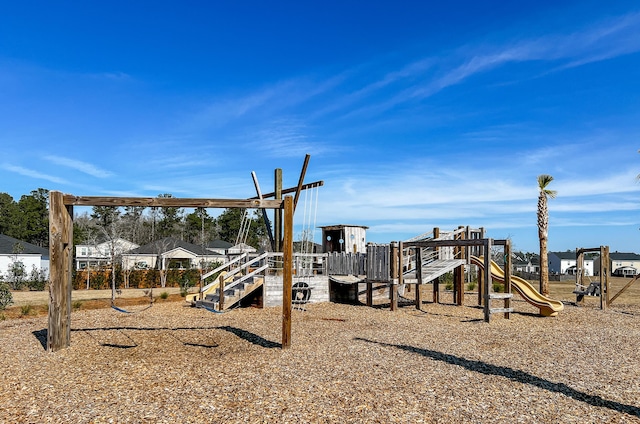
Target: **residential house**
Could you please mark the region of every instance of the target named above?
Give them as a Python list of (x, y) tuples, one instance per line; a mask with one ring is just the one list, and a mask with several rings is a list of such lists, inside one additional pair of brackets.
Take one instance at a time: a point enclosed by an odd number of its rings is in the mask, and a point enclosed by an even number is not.
[(540, 269), (539, 260), (539, 256), (532, 256), (528, 257), (528, 258), (521, 254), (515, 254), (513, 261), (513, 268), (514, 272), (534, 274), (532, 273), (539, 273)]
[[(612, 275), (626, 277), (638, 275), (640, 268), (640, 255), (633, 253), (614, 252), (610, 252), (609, 256), (610, 258), (610, 267)], [(597, 271), (599, 272), (599, 261), (597, 261), (598, 267)]]
[(123, 253), (139, 247), (139, 245), (121, 238), (115, 238), (117, 239), (102, 241), (96, 244), (81, 244), (76, 246), (75, 258), (76, 270), (81, 270), (86, 268), (95, 269), (100, 267), (110, 265), (112, 256), (118, 257)]
[(174, 238), (168, 237), (139, 247), (126, 252), (122, 254), (122, 265), (124, 269), (144, 269), (148, 268), (161, 269), (181, 269), (200, 268), (209, 263), (226, 261), (226, 257), (200, 246), (182, 241)]
[[(577, 267), (576, 251), (566, 251), (564, 252), (548, 252), (549, 266), (549, 272), (553, 274), (562, 274), (575, 275)], [(585, 256), (583, 263), (583, 275), (588, 276), (594, 276), (594, 259)]]
[(5, 235), (0, 234), (0, 273), (5, 276), (9, 274), (11, 268), (16, 262), (20, 262), (24, 266), (24, 270), (28, 275), (35, 269), (39, 272), (44, 272), (48, 278), (49, 266), (49, 250)]
[(229, 248), (233, 247), (232, 243), (230, 243), (226, 241), (217, 239), (212, 241), (207, 244), (206, 248), (211, 251), (219, 255), (226, 255)]

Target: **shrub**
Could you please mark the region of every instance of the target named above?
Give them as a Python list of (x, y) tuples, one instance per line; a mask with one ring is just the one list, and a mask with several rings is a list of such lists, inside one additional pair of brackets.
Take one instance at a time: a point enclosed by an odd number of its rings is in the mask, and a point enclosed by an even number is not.
[(12, 295), (8, 284), (3, 282), (0, 282), (0, 310), (4, 310), (7, 306), (13, 303)]
[(165, 300), (169, 297), (169, 293), (165, 291), (160, 294), (160, 298), (164, 300)]
[(6, 315), (5, 317), (4, 313), (0, 313), (0, 321), (2, 321), (6, 320)]
[(26, 316), (30, 314), (33, 310), (33, 306), (29, 304), (21, 306), (21, 314), (22, 316)]
[(78, 300), (72, 302), (72, 307), (74, 311), (76, 311), (80, 309), (82, 305), (82, 301)]
[(493, 282), (493, 291), (497, 293), (499, 293), (503, 291), (503, 284), (497, 282)]
[(47, 280), (46, 272), (33, 266), (32, 265), (32, 269), (30, 274), (27, 283), (29, 290), (38, 291), (44, 291), (46, 286)]
[(475, 282), (472, 282), (468, 283), (468, 290), (472, 291), (473, 290), (477, 287), (477, 284)]
[(447, 281), (445, 285), (445, 289), (449, 291), (453, 290), (453, 283)]

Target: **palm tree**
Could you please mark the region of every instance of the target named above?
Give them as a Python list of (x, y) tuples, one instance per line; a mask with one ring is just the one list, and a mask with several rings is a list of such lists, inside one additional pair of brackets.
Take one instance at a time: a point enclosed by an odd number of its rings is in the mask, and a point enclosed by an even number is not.
[(556, 191), (546, 188), (553, 179), (551, 175), (542, 174), (537, 177), (539, 189), (537, 216), (539, 240), (540, 244), (540, 292), (544, 295), (549, 295), (548, 278), (548, 261), (547, 250), (548, 228), (548, 198), (555, 198), (557, 193)]

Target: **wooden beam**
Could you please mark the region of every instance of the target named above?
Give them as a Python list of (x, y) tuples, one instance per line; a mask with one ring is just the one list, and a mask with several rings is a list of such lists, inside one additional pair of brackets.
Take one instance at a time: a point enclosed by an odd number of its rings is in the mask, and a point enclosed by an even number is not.
[[(266, 210), (267, 209), (263, 208), (261, 209), (266, 229), (272, 251), (276, 251), (274, 239), (272, 230), (269, 218)], [(253, 170), (251, 173), (254, 184), (257, 194), (258, 199), (263, 201), (263, 198), (260, 187), (256, 174)]]
[[(274, 242), (276, 252), (282, 252), (282, 224), (283, 226), (282, 217), (282, 210), (279, 209), (274, 211)], [(282, 169), (276, 168), (274, 171), (274, 180), (275, 200), (282, 200)]]
[[(405, 242), (405, 247), (433, 247), (454, 246), (452, 247), (461, 246), (484, 246), (485, 240), (487, 239), (459, 239), (455, 240), (435, 240), (419, 241)], [(492, 241), (492, 245), (504, 246), (508, 241), (497, 239)]]
[(87, 206), (132, 206), (155, 207), (176, 207), (229, 208), (249, 208), (280, 209), (284, 206), (282, 200), (238, 199), (210, 199), (188, 198), (166, 198), (144, 197), (114, 197), (92, 196), (76, 196), (64, 194), (64, 205)]
[(298, 184), (296, 190), (294, 200), (294, 211), (296, 210), (299, 199), (300, 193), (301, 193), (304, 180), (310, 157), (310, 155), (306, 154), (301, 172), (299, 178)]
[(65, 206), (63, 195), (60, 191), (50, 191), (49, 196), (49, 215), (50, 237), (49, 243), (50, 257), (50, 277), (47, 346), (47, 351), (54, 352), (70, 346), (72, 277), (73, 251), (73, 224), (72, 220), (73, 210), (71, 206)]
[(286, 349), (290, 347), (291, 343), (292, 298), (292, 291), (293, 279), (292, 275), (293, 261), (293, 200), (290, 196), (286, 196), (284, 200), (285, 206), (284, 215), (284, 232), (283, 255), (283, 290), (282, 313), (282, 349)]
[[(300, 190), (312, 189), (310, 188), (320, 187), (324, 185), (324, 183), (321, 179), (320, 181), (318, 181), (302, 185)], [(281, 194), (283, 195), (295, 193), (299, 189), (296, 187), (290, 187), (292, 188), (282, 189)], [(275, 197), (276, 193), (272, 191), (271, 193), (263, 194), (263, 199), (267, 199)], [(253, 197), (249, 200), (258, 199), (258, 197)]]

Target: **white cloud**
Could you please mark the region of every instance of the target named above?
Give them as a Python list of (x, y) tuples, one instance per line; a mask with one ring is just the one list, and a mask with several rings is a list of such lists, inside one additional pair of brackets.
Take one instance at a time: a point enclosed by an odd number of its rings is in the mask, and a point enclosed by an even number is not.
[(43, 158), (47, 160), (58, 165), (65, 166), (95, 177), (98, 178), (107, 178), (113, 175), (111, 172), (101, 169), (94, 165), (86, 162), (81, 161), (63, 157), (52, 155), (48, 155)]
[(69, 184), (69, 182), (64, 179), (54, 176), (43, 173), (30, 169), (4, 163), (2, 166), (2, 168), (8, 171), (31, 178), (38, 179), (46, 180), (58, 184)]

